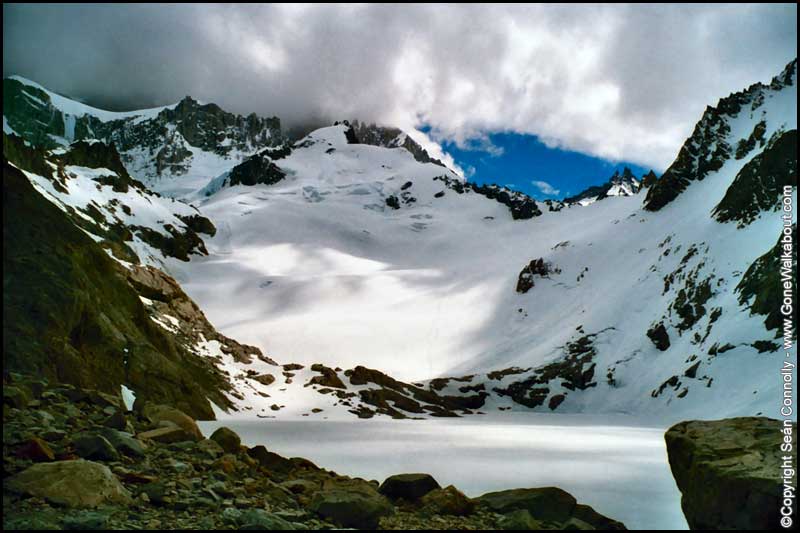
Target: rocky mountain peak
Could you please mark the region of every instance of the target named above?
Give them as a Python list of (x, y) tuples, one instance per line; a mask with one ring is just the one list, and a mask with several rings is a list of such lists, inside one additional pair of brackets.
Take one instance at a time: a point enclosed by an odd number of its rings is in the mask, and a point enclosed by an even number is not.
[(652, 186), (658, 178), (654, 171), (651, 169), (648, 173), (642, 176), (641, 185), (644, 188), (648, 188)]
[(349, 126), (348, 133), (348, 141), (352, 144), (365, 144), (390, 148), (404, 148), (411, 153), (416, 160), (423, 163), (432, 163), (441, 166), (446, 166), (439, 160), (431, 157), (425, 149), (399, 128), (366, 123), (355, 120), (351, 122), (346, 121), (342, 122)]
[(267, 147), (281, 145), (286, 140), (278, 117), (260, 117), (254, 113), (244, 116), (225, 111), (215, 103), (201, 103), (188, 95), (176, 104), (159, 108), (126, 112), (110, 112), (90, 107), (66, 98), (22, 78), (4, 78), (4, 115), (8, 131), (37, 146), (50, 149), (83, 140), (98, 140), (115, 145), (128, 171), (137, 179), (152, 186), (174, 176), (218, 174), (215, 169), (229, 167), (242, 159)]
[(591, 186), (574, 196), (563, 199), (565, 204), (574, 204), (587, 205), (610, 196), (632, 196), (639, 192), (641, 188), (641, 182), (635, 176), (628, 166), (624, 168), (621, 174), (617, 168), (607, 182), (601, 185)]
[[(692, 135), (686, 139), (675, 160), (649, 190), (645, 202), (645, 210), (658, 211), (672, 201), (694, 181), (702, 181), (709, 173), (719, 170), (732, 156), (742, 160), (755, 146), (756, 142), (762, 139), (767, 128), (779, 128), (786, 117), (775, 114), (768, 123), (764, 106), (766, 101), (790, 90), (796, 91), (796, 59), (789, 63), (779, 75), (773, 78), (770, 84), (756, 83), (743, 90), (720, 99), (716, 106), (708, 106), (693, 131)], [(749, 119), (752, 125), (743, 136), (731, 128), (733, 119), (743, 117), (742, 113), (749, 113)]]

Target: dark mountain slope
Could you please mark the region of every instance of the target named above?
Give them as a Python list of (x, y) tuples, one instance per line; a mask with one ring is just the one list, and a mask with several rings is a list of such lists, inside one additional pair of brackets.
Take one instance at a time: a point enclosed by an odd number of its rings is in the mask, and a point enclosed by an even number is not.
[(4, 159), (3, 178), (3, 373), (15, 371), (36, 374), (54, 380), (115, 393), (125, 384), (136, 391), (138, 398), (170, 403), (198, 418), (214, 418), (208, 399), (222, 407), (231, 403), (222, 392), (231, 386), (211, 362), (189, 353), (150, 319), (137, 293), (126, 281), (126, 273), (92, 239), (70, 222), (66, 215), (37, 192), (23, 173)]

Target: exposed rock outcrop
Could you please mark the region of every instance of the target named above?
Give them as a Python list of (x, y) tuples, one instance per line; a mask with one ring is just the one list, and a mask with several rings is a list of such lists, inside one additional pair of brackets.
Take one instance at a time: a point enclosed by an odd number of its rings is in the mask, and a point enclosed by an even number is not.
[(440, 160), (433, 158), (414, 140), (400, 129), (392, 127), (379, 126), (373, 123), (369, 124), (356, 120), (352, 122), (344, 121), (349, 127), (346, 133), (348, 144), (365, 144), (390, 148), (404, 148), (418, 161), (422, 163), (432, 163), (441, 166), (445, 166)]
[(519, 275), (516, 288), (516, 292), (523, 294), (527, 293), (529, 290), (535, 286), (534, 276), (547, 278), (552, 273), (558, 273), (559, 269), (544, 261), (543, 257), (529, 261), (531, 262), (523, 268)]
[[(216, 230), (212, 223), (194, 208), (182, 203), (166, 199), (146, 188), (144, 184), (132, 178), (122, 163), (114, 145), (96, 141), (79, 141), (58, 150), (46, 151), (28, 146), (23, 138), (4, 134), (4, 152), (11, 163), (44, 179), (61, 195), (49, 200), (62, 206), (68, 219), (78, 227), (97, 237), (101, 246), (107, 249), (117, 258), (128, 263), (139, 263), (148, 258), (147, 247), (151, 248), (153, 254), (188, 261), (193, 254), (207, 255), (205, 244), (198, 233), (213, 235)], [(97, 195), (88, 194), (70, 195), (70, 190), (97, 187)], [(135, 238), (148, 246), (136, 246)], [(173, 213), (165, 217), (165, 210)]]
[(670, 346), (670, 342), (668, 333), (663, 323), (659, 322), (658, 324), (654, 324), (647, 332), (647, 336), (658, 350), (663, 351), (667, 350)]
[(456, 179), (444, 175), (433, 178), (435, 180), (443, 182), (445, 186), (459, 194), (472, 193), (479, 194), (496, 201), (508, 207), (514, 220), (524, 220), (533, 218), (541, 215), (542, 213), (534, 199), (521, 192), (511, 190), (507, 188), (496, 185), (480, 185), (470, 182)]
[(3, 82), (3, 113), (10, 128), (35, 146), (50, 149), (76, 141), (97, 139), (116, 146), (124, 164), (135, 163), (143, 175), (154, 178), (163, 174), (180, 175), (187, 171), (194, 156), (192, 148), (225, 157), (235, 153), (253, 153), (266, 147), (283, 145), (285, 140), (278, 117), (260, 117), (254, 114), (244, 116), (226, 112), (214, 103), (201, 103), (188, 96), (175, 105), (166, 107), (154, 114), (146, 112), (140, 115), (104, 113), (103, 119), (91, 113), (73, 115), (62, 111), (55, 105), (48, 92), (23, 79), (5, 78)]
[(116, 394), (123, 383), (134, 389), (140, 398), (172, 403), (197, 418), (214, 418), (209, 398), (222, 407), (231, 403), (223, 393), (230, 386), (213, 364), (190, 353), (151, 319), (137, 293), (126, 281), (127, 271), (66, 217), (65, 213), (40, 195), (21, 172), (6, 162), (3, 169), (4, 214), (3, 275), (4, 281), (3, 370), (36, 373), (44, 377)]
[(257, 359), (276, 366), (274, 361), (265, 355), (256, 347), (240, 343), (218, 332), (210, 323), (200, 308), (182, 289), (176, 280), (161, 270), (151, 266), (130, 265), (127, 274), (127, 280), (140, 296), (148, 299), (147, 310), (153, 317), (162, 321), (169, 320), (163, 317), (174, 317), (172, 333), (186, 346), (195, 346), (204, 341), (216, 341), (220, 343), (220, 350), (240, 363), (249, 363)]
[(741, 155), (741, 149), (731, 146), (729, 119), (737, 116), (743, 109), (752, 114), (762, 105), (767, 91), (778, 91), (793, 84), (796, 73), (797, 59), (789, 63), (781, 74), (775, 77), (769, 85), (757, 83), (744, 90), (720, 99), (716, 107), (708, 106), (693, 132), (681, 148), (676, 159), (658, 180), (649, 188), (644, 207), (651, 211), (658, 211), (671, 202), (694, 181), (701, 181), (710, 173), (717, 170), (737, 152)]
[(752, 223), (762, 212), (774, 212), (782, 206), (781, 198), (783, 187), (797, 185), (797, 129), (780, 134), (770, 141), (764, 151), (754, 157), (739, 171), (720, 202), (711, 214), (720, 222), (736, 222), (740, 228)]
[[(736, 288), (740, 305), (748, 306), (751, 314), (765, 315), (764, 325), (769, 330), (775, 330), (776, 337), (781, 336), (784, 317), (781, 311), (781, 304), (783, 300), (783, 275), (790, 279), (793, 273), (797, 273), (797, 246), (791, 246), (791, 258), (784, 258), (784, 232), (781, 232), (774, 246), (768, 251), (753, 262), (742, 277)], [(796, 236), (796, 223), (789, 227), (785, 227), (784, 231)], [(796, 283), (791, 285), (792, 300), (796, 302), (797, 290)], [(793, 334), (796, 338), (796, 329)]]

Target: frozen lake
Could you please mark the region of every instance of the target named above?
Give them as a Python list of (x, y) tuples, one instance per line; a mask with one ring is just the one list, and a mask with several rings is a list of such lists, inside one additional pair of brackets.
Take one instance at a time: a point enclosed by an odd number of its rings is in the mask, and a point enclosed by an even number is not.
[(631, 529), (688, 529), (680, 508), (680, 496), (668, 466), (662, 427), (648, 427), (624, 417), (599, 417), (583, 415), (508, 414), (456, 419), (404, 420), (351, 420), (341, 421), (249, 419), (232, 419), (199, 423), (206, 436), (219, 426), (227, 426), (237, 432), (247, 446), (262, 444), (280, 455), (306, 457), (322, 467), (344, 474), (382, 481), (391, 474), (407, 472), (428, 472), (443, 486), (453, 484), (470, 496), (477, 496), (490, 491), (526, 487), (557, 486), (573, 494), (579, 502), (589, 504), (601, 513), (623, 522)]

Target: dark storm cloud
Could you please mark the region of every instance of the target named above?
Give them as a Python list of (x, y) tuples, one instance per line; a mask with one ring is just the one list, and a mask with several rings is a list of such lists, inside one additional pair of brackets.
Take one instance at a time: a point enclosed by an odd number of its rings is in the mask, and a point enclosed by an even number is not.
[(292, 126), (346, 117), (363, 117), (411, 128), (425, 122), (432, 126), (433, 134), (469, 145), (494, 129), (537, 134), (551, 144), (609, 158), (621, 158), (663, 167), (673, 155), (707, 103), (759, 80), (767, 80), (797, 53), (796, 5), (659, 6), (480, 6), (426, 5), (313, 6), (247, 5), (145, 6), (127, 5), (53, 6), (4, 4), (4, 75), (21, 74), (55, 90), (107, 108), (136, 108), (170, 103), (187, 94), (234, 111), (277, 115)]

